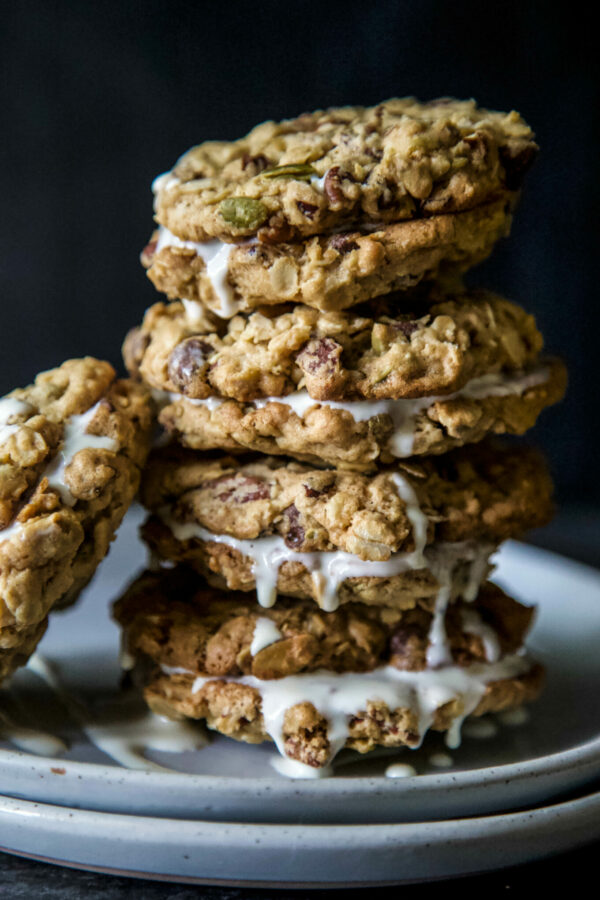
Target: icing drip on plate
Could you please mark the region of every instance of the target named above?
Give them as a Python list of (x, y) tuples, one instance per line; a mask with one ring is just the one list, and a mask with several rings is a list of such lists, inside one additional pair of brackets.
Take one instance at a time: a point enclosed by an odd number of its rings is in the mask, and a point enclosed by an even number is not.
[(126, 693), (103, 707), (100, 711), (92, 713), (83, 703), (64, 688), (54, 668), (40, 654), (33, 654), (28, 663), (28, 668), (44, 681), (54, 692), (93, 745), (116, 761), (127, 768), (157, 771), (172, 771), (146, 758), (143, 752), (150, 749), (173, 753), (197, 750), (206, 745), (206, 738), (200, 726), (189, 721), (175, 721), (155, 715), (145, 708), (140, 709), (139, 698)]

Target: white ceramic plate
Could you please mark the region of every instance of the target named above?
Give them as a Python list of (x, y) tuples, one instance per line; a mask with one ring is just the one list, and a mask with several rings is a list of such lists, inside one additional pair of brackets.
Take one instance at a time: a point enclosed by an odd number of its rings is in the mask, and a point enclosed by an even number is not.
[[(510, 543), (500, 553), (497, 579), (523, 601), (539, 603), (539, 615), (529, 644), (548, 669), (548, 684), (542, 699), (532, 707), (530, 721), (518, 729), (505, 727), (491, 740), (464, 739), (460, 750), (452, 751), (453, 765), (442, 771), (431, 766), (430, 754), (444, 750), (441, 736), (429, 736), (421, 750), (367, 757), (347, 753), (334, 778), (317, 781), (290, 781), (275, 773), (270, 765), (272, 746), (245, 746), (217, 735), (203, 751), (176, 755), (153, 752), (151, 758), (178, 771), (172, 774), (129, 770), (119, 767), (82, 737), (41, 682), (27, 672), (18, 674), (14, 685), (38, 726), (56, 729), (72, 741), (69, 751), (58, 760), (0, 748), (0, 793), (23, 799), (105, 812), (203, 820), (276, 823), (404, 822), (448, 819), (530, 807), (582, 788), (600, 776), (600, 656), (596, 650), (600, 625), (600, 573), (546, 552)], [(131, 512), (110, 555), (87, 594), (74, 610), (55, 616), (41, 648), (46, 657), (58, 664), (63, 682), (88, 700), (115, 692), (119, 680), (117, 631), (106, 610), (136, 567), (143, 565), (144, 552), (136, 536), (139, 511)], [(420, 777), (404, 779), (383, 778), (383, 772), (391, 760), (412, 763)]]
[(600, 837), (600, 793), (556, 805), (506, 815), (435, 822), (375, 825), (263, 825), (192, 821), (99, 813), (0, 798), (0, 849), (36, 858), (104, 872), (192, 882), (233, 885), (330, 887), (409, 882), (471, 874), (527, 862), (586, 844)]

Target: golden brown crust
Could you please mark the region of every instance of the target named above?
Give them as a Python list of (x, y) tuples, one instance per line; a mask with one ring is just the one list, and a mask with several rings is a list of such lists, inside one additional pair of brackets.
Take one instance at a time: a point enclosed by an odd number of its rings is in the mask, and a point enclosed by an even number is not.
[[(320, 310), (342, 310), (392, 291), (404, 292), (423, 281), (466, 270), (487, 258), (497, 241), (509, 234), (515, 200), (514, 195), (505, 195), (473, 210), (385, 225), (368, 234), (354, 232), (313, 237), (299, 243), (253, 244), (233, 245), (228, 257), (227, 278), (236, 312), (244, 312), (285, 302), (301, 303)], [(157, 250), (159, 233), (155, 232), (140, 257), (154, 286), (172, 300), (180, 298), (200, 302), (218, 315), (229, 316), (206, 271), (206, 266), (197, 248), (166, 245)]]
[(372, 108), (350, 107), (320, 111), (277, 123), (268, 121), (254, 128), (245, 138), (232, 142), (209, 141), (191, 149), (179, 160), (172, 173), (161, 180), (156, 197), (157, 219), (180, 237), (196, 241), (218, 238), (227, 242), (255, 234), (262, 241), (273, 242), (335, 230), (344, 227), (408, 219), (472, 208), (504, 191), (517, 189), (537, 150), (531, 130), (516, 112), (500, 113), (478, 108), (474, 102), (445, 99), (424, 103), (406, 98), (389, 100)]
[[(131, 380), (117, 380), (110, 364), (87, 358), (68, 361), (58, 368), (41, 374), (31, 387), (13, 391), (5, 400), (19, 412), (8, 416), (9, 435), (0, 447), (0, 507), (4, 529), (0, 534), (0, 636), (6, 648), (0, 651), (0, 680), (27, 656), (41, 635), (50, 609), (72, 602), (105, 555), (116, 529), (136, 493), (142, 466), (148, 453), (154, 408), (147, 389)], [(49, 472), (60, 450), (69, 418), (80, 415), (95, 407), (96, 412), (84, 427), (84, 433), (109, 440), (109, 446), (88, 446), (76, 453), (64, 471), (64, 493), (53, 485)]]

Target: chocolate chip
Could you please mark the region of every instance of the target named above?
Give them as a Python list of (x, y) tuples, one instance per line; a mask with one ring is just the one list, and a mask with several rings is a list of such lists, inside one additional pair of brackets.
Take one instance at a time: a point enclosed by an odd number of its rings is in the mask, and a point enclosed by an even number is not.
[(412, 320), (398, 320), (393, 323), (393, 327), (401, 332), (404, 336), (408, 338), (417, 330), (419, 326), (418, 321)]
[(222, 476), (203, 483), (201, 488), (215, 490), (217, 499), (223, 502), (228, 501), (239, 504), (243, 504), (257, 500), (268, 499), (270, 495), (269, 485), (257, 477), (234, 474)]
[(168, 374), (171, 381), (177, 388), (185, 392), (195, 377), (201, 376), (207, 367), (207, 358), (213, 351), (213, 347), (207, 342), (197, 338), (188, 338), (177, 345), (171, 353), (168, 360)]
[(296, 549), (303, 544), (305, 536), (304, 528), (300, 524), (300, 513), (296, 506), (292, 504), (283, 511), (283, 515), (287, 518), (287, 531), (284, 537), (285, 544), (292, 549)]
[(306, 217), (311, 220), (315, 217), (314, 216), (318, 209), (318, 206), (301, 201), (296, 201), (296, 204), (300, 212)]
[(343, 349), (339, 343), (331, 338), (312, 339), (298, 355), (296, 359), (297, 364), (306, 372), (310, 374), (320, 373), (318, 375), (332, 374), (339, 366), (339, 362)]
[(536, 159), (538, 152), (538, 146), (532, 143), (528, 143), (523, 146), (515, 148), (510, 146), (504, 147), (500, 147), (499, 152), (500, 159), (505, 171), (505, 186), (510, 190), (517, 190), (521, 187), (524, 176)]
[(339, 233), (331, 237), (329, 241), (329, 246), (343, 254), (359, 249), (359, 245), (353, 238), (353, 233)]

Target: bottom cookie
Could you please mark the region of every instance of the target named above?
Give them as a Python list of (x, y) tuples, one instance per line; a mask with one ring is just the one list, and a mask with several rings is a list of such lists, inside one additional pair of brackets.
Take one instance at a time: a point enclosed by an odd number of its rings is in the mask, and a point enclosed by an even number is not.
[(204, 719), (208, 727), (247, 743), (273, 740), (284, 757), (314, 769), (325, 768), (343, 746), (365, 753), (377, 747), (418, 747), (428, 729), (448, 732), (448, 745), (457, 746), (464, 717), (514, 708), (537, 697), (542, 685), (542, 669), (523, 654), (522, 644), (534, 611), (514, 601), (493, 584), (484, 585), (476, 601), (451, 603), (442, 620), (427, 604), (405, 611), (350, 602), (333, 613), (325, 613), (308, 600), (283, 598), (270, 610), (261, 609), (247, 594), (224, 592), (203, 585), (192, 571), (178, 568), (141, 576), (115, 606), (115, 616), (124, 629), (125, 659), (144, 691), (145, 700), (156, 714), (174, 718)]

